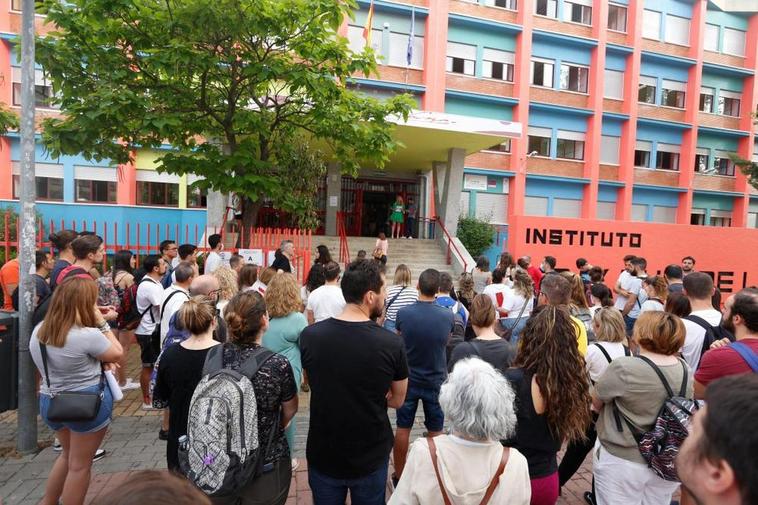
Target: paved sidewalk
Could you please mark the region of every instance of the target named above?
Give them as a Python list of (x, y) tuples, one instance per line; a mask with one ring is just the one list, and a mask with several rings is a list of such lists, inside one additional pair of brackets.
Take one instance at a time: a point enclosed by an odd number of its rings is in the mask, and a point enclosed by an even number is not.
[[(129, 391), (114, 409), (114, 418), (102, 447), (107, 451), (107, 456), (93, 465), (93, 480), (88, 492), (87, 502), (115, 487), (133, 472), (148, 469), (165, 469), (165, 442), (159, 441), (157, 435), (160, 425), (160, 412), (142, 412), (140, 390)], [(16, 426), (16, 412), (0, 413), (0, 505), (30, 505), (38, 503), (43, 494), (46, 477), (57, 455), (52, 449), (53, 433), (42, 423), (38, 422), (41, 451), (36, 454), (22, 457), (14, 454)], [(312, 505), (312, 500), (307, 477), (307, 463), (305, 459), (305, 445), (308, 427), (310, 394), (301, 392), (299, 413), (296, 417), (297, 431), (294, 454), (300, 461), (300, 465), (293, 478), (287, 505)], [(591, 467), (589, 458), (573, 479), (564, 488), (564, 495), (558, 503), (564, 505), (584, 505), (582, 494), (591, 487)], [(137, 378), (138, 360), (137, 350), (133, 348), (130, 353), (130, 375)], [(412, 434), (413, 440), (424, 432), (422, 418), (417, 418)], [(394, 411), (390, 413), (394, 424)]]

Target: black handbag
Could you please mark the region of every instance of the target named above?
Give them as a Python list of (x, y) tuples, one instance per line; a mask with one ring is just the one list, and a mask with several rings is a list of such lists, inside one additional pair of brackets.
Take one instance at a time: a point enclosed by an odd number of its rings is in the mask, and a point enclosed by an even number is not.
[[(47, 419), (52, 422), (82, 422), (94, 420), (98, 414), (104, 394), (105, 381), (104, 372), (101, 365), (101, 372), (98, 392), (78, 391), (64, 391), (56, 393), (50, 392), (50, 401), (47, 413)], [(48, 372), (48, 365), (46, 345), (40, 343), (40, 348), (45, 376), (48, 388), (52, 388)]]

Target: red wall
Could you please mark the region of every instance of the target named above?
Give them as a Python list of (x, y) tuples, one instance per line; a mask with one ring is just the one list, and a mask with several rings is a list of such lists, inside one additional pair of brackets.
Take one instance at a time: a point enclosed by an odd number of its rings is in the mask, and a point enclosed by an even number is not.
[(725, 293), (735, 292), (745, 286), (758, 285), (758, 230), (620, 221), (591, 220), (519, 216), (513, 216), (509, 228), (508, 250), (517, 257), (528, 255), (532, 257), (532, 263), (538, 265), (544, 256), (549, 255), (558, 258), (557, 268), (575, 270), (575, 259), (585, 257), (592, 264), (611, 271), (607, 283), (615, 282), (616, 273), (623, 268), (622, 259), (624, 255), (632, 254), (644, 257), (648, 263), (648, 273), (657, 273), (671, 263), (679, 264), (682, 257), (690, 255), (696, 258), (696, 270), (712, 273), (718, 288)]

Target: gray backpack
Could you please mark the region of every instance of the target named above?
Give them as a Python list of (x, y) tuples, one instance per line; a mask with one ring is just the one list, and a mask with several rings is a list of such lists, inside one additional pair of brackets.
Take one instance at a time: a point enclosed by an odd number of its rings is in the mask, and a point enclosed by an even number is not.
[(195, 389), (190, 405), (186, 438), (180, 437), (178, 456), (181, 469), (188, 479), (209, 496), (218, 497), (231, 495), (250, 482), (260, 471), (266, 451), (271, 444), (276, 429), (272, 429), (267, 446), (261, 447), (259, 441), (256, 395), (251, 380), (260, 368), (274, 353), (262, 347), (257, 349), (236, 371), (223, 367), (223, 345), (212, 347), (207, 354), (203, 370), (203, 377)]

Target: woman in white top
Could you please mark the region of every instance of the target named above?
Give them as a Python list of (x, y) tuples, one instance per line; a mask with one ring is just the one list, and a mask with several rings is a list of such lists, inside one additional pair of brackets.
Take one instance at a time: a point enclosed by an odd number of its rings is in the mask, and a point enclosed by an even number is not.
[(418, 300), (418, 292), (415, 288), (411, 287), (411, 270), (404, 264), (400, 264), (396, 269), (393, 283), (394, 285), (388, 288), (385, 301), (385, 310), (382, 325), (387, 329), (393, 332), (396, 332), (396, 319), (398, 310), (414, 303)]
[(655, 275), (657, 276), (650, 276), (643, 279), (643, 288), (648, 297), (642, 304), (640, 310), (640, 314), (649, 311), (664, 311), (665, 306), (668, 293), (668, 284), (663, 276)]
[(506, 316), (507, 312), (503, 307), (507, 294), (512, 290), (504, 283), (505, 275), (505, 271), (497, 267), (492, 273), (492, 282), (486, 286), (481, 294), (483, 294), (489, 297), (497, 311), (498, 320), (499, 319)]
[(507, 315), (499, 321), (504, 329), (511, 330), (510, 342), (516, 344), (531, 314), (534, 303), (534, 292), (533, 281), (527, 272), (522, 269), (518, 268), (513, 271), (513, 286), (509, 290), (505, 298), (502, 308)]
[(492, 282), (492, 274), (490, 271), (490, 263), (488, 258), (484, 256), (479, 256), (476, 261), (476, 265), (472, 272), (474, 283), (474, 291), (477, 295), (483, 293), (486, 286)]
[[(503, 505), (528, 505), (531, 498), (531, 489), (526, 458), (516, 449), (503, 447), (499, 441), (513, 436), (516, 426), (515, 395), (508, 381), (489, 364), (477, 358), (469, 358), (458, 362), (441, 389), (439, 400), (451, 433), (432, 438), (424, 437), (418, 438), (411, 447), (402, 476), (388, 503), (389, 505), (442, 504), (447, 497), (450, 503), (480, 503), (488, 497), (488, 503)], [(474, 388), (478, 394), (469, 394)]]
[(589, 309), (592, 317), (594, 318), (599, 309), (606, 307), (613, 307), (613, 300), (611, 290), (604, 283), (593, 283), (589, 289), (591, 305)]
[[(605, 371), (612, 360), (622, 356), (630, 356), (630, 352), (627, 343), (624, 319), (620, 311), (612, 307), (603, 307), (597, 310), (592, 323), (596, 341), (589, 346), (585, 357), (586, 368), (590, 379), (593, 385)], [(583, 441), (569, 443), (565, 454), (559, 466), (559, 481), (561, 487), (569, 481), (584, 461), (586, 456), (594, 446), (597, 438), (595, 426), (598, 416), (597, 411), (593, 410), (593, 421), (586, 434), (587, 438)], [(594, 497), (594, 482), (593, 491), (585, 493), (585, 499)]]

